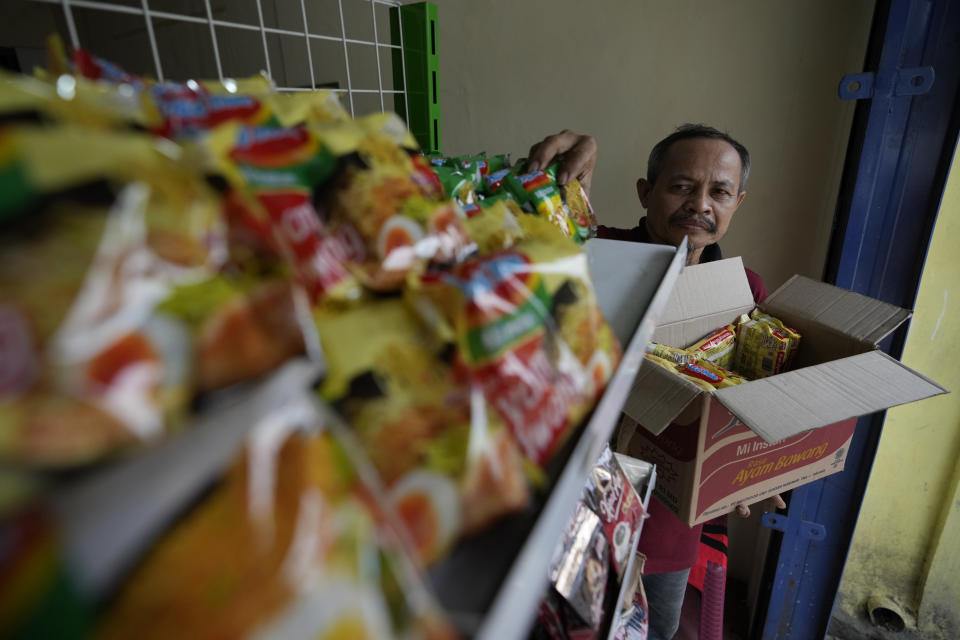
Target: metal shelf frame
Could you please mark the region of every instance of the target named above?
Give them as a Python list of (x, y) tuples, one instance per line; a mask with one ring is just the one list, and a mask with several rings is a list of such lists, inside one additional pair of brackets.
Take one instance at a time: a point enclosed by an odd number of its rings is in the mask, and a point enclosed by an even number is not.
[[(212, 43), (212, 54), (220, 81), (225, 79), (217, 35), (218, 29), (233, 29), (260, 32), (267, 75), (273, 79), (270, 51), (267, 42), (267, 34), (297, 37), (303, 40), (310, 71), (311, 87), (277, 86), (278, 91), (308, 91), (317, 89), (313, 57), (310, 44), (314, 39), (342, 43), (347, 87), (343, 90), (350, 115), (357, 115), (353, 97), (358, 94), (379, 94), (381, 112), (388, 109), (387, 97), (392, 97), (404, 105), (411, 105), (406, 93), (407, 82), (396, 81), (401, 89), (388, 89), (384, 87), (380, 56), (376, 55), (378, 87), (354, 87), (347, 44), (370, 46), (379, 50), (386, 49), (399, 54), (400, 66), (408, 76), (413, 72), (406, 68), (406, 57), (402, 41), (398, 44), (381, 40), (379, 34), (390, 31), (390, 25), (377, 25), (376, 5), (382, 5), (394, 9), (400, 33), (410, 33), (410, 26), (404, 31), (403, 20), (409, 9), (418, 5), (407, 5), (407, 10), (399, 11), (404, 5), (398, 0), (345, 0), (370, 4), (374, 41), (347, 38), (344, 23), (344, 0), (337, 0), (338, 14), (330, 18), (339, 25), (340, 37), (313, 32), (309, 23), (304, 0), (288, 0), (299, 4), (303, 27), (302, 31), (265, 26), (262, 0), (256, 0), (258, 23), (245, 23), (214, 18), (210, 0), (204, 0), (205, 17), (152, 9), (149, 0), (140, 0), (140, 7), (101, 0), (33, 0), (40, 3), (61, 5), (71, 45), (77, 47), (83, 46), (78, 33), (74, 13), (76, 9), (102, 11), (143, 17), (157, 79), (162, 82), (166, 78), (154, 28), (154, 21), (159, 20), (208, 25)], [(405, 108), (400, 115), (405, 115), (409, 128), (411, 115)], [(433, 7), (434, 21), (437, 10)], [(415, 121), (419, 114), (413, 113)]]

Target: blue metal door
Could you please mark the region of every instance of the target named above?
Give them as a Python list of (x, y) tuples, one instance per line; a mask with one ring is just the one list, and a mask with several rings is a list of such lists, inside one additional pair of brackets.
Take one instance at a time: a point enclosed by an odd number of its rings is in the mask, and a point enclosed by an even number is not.
[[(827, 282), (907, 308), (912, 308), (960, 124), (960, 3), (955, 0), (892, 0), (878, 3), (864, 72), (841, 78), (839, 97), (859, 100), (847, 156), (831, 247), (824, 273)], [(764, 624), (754, 626), (765, 640), (824, 638), (883, 424), (883, 413), (860, 419), (843, 472), (792, 491), (786, 514), (766, 514), (764, 523), (781, 532), (779, 546), (768, 558), (773, 574)], [(906, 332), (903, 328), (881, 344), (883, 350), (899, 358)]]

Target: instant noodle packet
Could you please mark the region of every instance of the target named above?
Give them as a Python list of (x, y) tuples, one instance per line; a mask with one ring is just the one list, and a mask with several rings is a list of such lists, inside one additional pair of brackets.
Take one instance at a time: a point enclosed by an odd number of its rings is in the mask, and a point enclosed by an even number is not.
[(653, 342), (646, 346), (646, 354), (667, 360), (677, 366), (684, 364), (698, 361), (702, 356), (698, 353), (689, 351)]
[[(303, 126), (282, 128), (229, 125), (215, 131), (206, 141), (216, 160), (218, 170), (224, 174), (234, 189), (255, 199), (263, 209), (266, 227), (293, 267), (297, 278), (303, 285), (312, 304), (322, 300), (357, 300), (361, 295), (360, 285), (347, 266), (347, 262), (362, 252), (361, 239), (348, 228), (334, 234), (322, 221), (314, 206), (314, 195), (336, 172), (338, 160), (335, 155), (320, 139), (313, 129)], [(239, 208), (238, 215), (246, 221), (246, 227), (252, 229), (258, 226), (257, 207)]]
[(753, 379), (774, 375), (789, 369), (799, 344), (800, 334), (787, 326), (780, 320), (754, 309), (749, 316), (742, 319), (737, 330), (736, 370)]
[(696, 359), (706, 360), (720, 367), (727, 369), (734, 368), (734, 357), (736, 352), (737, 324), (731, 324), (717, 329), (687, 348), (686, 351), (694, 355)]
[[(0, 210), (4, 233), (0, 235), (0, 321), (3, 333), (0, 384), (0, 456), (30, 465), (65, 466), (87, 462), (117, 450), (156, 439), (177, 424), (187, 408), (191, 387), (191, 336), (182, 326), (156, 311), (173, 286), (210, 278), (222, 265), (226, 254), (224, 230), (214, 194), (185, 167), (159, 152), (150, 137), (62, 127), (4, 129), (0, 144), (9, 143)], [(75, 163), (77, 157), (91, 158), (89, 163)]]
[(567, 237), (574, 238), (576, 234), (561, 195), (560, 190), (553, 177), (546, 171), (536, 171), (524, 173), (510, 173), (504, 179), (504, 186), (525, 211), (536, 214), (548, 220), (554, 225)]
[(460, 170), (449, 166), (437, 166), (432, 168), (443, 186), (445, 194), (456, 201), (463, 207), (467, 207), (476, 203), (478, 199), (475, 192), (475, 186), (471, 179)]
[(135, 91), (127, 86), (122, 88), (115, 85), (93, 82), (86, 78), (69, 75), (62, 75), (47, 81), (31, 77), (0, 72), (0, 123), (68, 123), (99, 128), (125, 128), (135, 130), (147, 130), (159, 125), (160, 114), (142, 91)]
[(573, 178), (565, 185), (560, 186), (562, 198), (567, 207), (570, 219), (575, 228), (577, 241), (581, 243), (595, 236), (598, 224), (597, 218), (589, 202), (586, 192), (578, 179)]
[(511, 248), (473, 257), (447, 271), (430, 272), (421, 277), (414, 295), (423, 297), (452, 328), (456, 336), (458, 366), (472, 383), (483, 390), (485, 397), (511, 431), (527, 459), (541, 467), (593, 407), (619, 360), (619, 346), (596, 303), (585, 255), (572, 243), (564, 239), (548, 221), (525, 215), (519, 222), (527, 235)]
[(369, 289), (384, 291), (400, 289), (408, 273), (420, 273), (428, 267), (455, 264), (476, 249), (464, 226), (465, 215), (456, 203), (444, 197), (442, 188), (433, 170), (417, 149), (415, 140), (396, 114), (376, 114), (345, 123), (338, 123), (315, 129), (322, 140), (340, 160), (336, 175), (318, 195), (324, 218), (333, 233), (348, 236), (355, 240), (349, 259), (355, 273)]
[(524, 508), (530, 499), (522, 458), (511, 436), (477, 387), (456, 373), (449, 361), (449, 337), (422, 322), (401, 298), (371, 301), (347, 310), (323, 309), (314, 312), (328, 371), (318, 390), (342, 415), (386, 487), (388, 502), (396, 509), (421, 562), (430, 563), (444, 556), (459, 537), (483, 529), (501, 516)]
[[(0, 376), (0, 457), (38, 466), (70, 466), (90, 462), (115, 451), (153, 442), (181, 425), (195, 393), (260, 375), (303, 349), (303, 334), (294, 312), (295, 291), (281, 265), (240, 277), (232, 273), (228, 228), (217, 195), (170, 143), (144, 135), (68, 127), (17, 127), (0, 134), (9, 145), (0, 210), (0, 317), (3, 372)], [(74, 162), (80, 155), (90, 162)]]
[(245, 637), (378, 638), (454, 638), (454, 634), (404, 552), (399, 536), (390, 526), (390, 517), (380, 507), (375, 488), (361, 481), (356, 463), (332, 432), (309, 424), (290, 424), (278, 416), (255, 427), (244, 450), (238, 454), (219, 483), (154, 545), (107, 605), (94, 630), (97, 638)]
[(478, 252), (482, 254), (509, 248), (526, 235), (518, 221), (518, 216), (526, 215), (521, 211), (511, 209), (510, 205), (515, 205), (512, 200), (504, 199), (498, 199), (488, 203), (489, 199), (481, 201), (482, 205), (476, 215), (469, 217), (465, 222), (465, 226), (469, 235), (477, 245)]
[(695, 362), (681, 364), (678, 368), (678, 372), (690, 378), (698, 379), (708, 383), (713, 387), (719, 389), (740, 384), (747, 381), (747, 379), (731, 371), (721, 368), (706, 360), (700, 360)]

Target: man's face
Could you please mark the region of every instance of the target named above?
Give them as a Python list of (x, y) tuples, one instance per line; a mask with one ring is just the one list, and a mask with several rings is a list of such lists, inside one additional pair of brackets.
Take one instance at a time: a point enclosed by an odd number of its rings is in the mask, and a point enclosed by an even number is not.
[(719, 240), (725, 233), (733, 214), (742, 202), (745, 193), (739, 193), (741, 161), (735, 149), (726, 141), (706, 138), (692, 138), (674, 142), (667, 151), (663, 169), (653, 185), (641, 177), (637, 184), (641, 205), (647, 210), (647, 224), (650, 235), (657, 242), (678, 246), (685, 235), (689, 237), (690, 251), (696, 251)]

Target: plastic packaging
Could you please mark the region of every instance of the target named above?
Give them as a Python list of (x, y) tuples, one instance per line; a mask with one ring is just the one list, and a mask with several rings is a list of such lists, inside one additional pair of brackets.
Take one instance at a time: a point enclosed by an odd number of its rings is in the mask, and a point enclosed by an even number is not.
[(592, 408), (619, 361), (620, 347), (597, 307), (585, 255), (544, 220), (524, 215), (519, 222), (526, 236), (509, 249), (476, 256), (447, 271), (432, 272), (423, 276), (413, 294), (436, 310), (432, 315), (446, 322), (456, 337), (458, 370), (480, 390), (511, 431), (527, 459), (541, 467)]
[(306, 637), (449, 638), (454, 636), (409, 563), (404, 560), (398, 538), (389, 525), (389, 515), (380, 512), (372, 488), (361, 480), (350, 456), (329, 431), (308, 422), (290, 421), (277, 414), (257, 426), (219, 484), (162, 537), (120, 588), (96, 626), (97, 638), (244, 637)]
[(755, 379), (777, 374), (789, 369), (799, 344), (800, 334), (787, 326), (780, 320), (756, 309), (738, 327), (738, 332), (735, 368), (748, 378)]
[(587, 481), (582, 493), (582, 501), (600, 517), (610, 552), (612, 572), (619, 583), (623, 578), (630, 555), (634, 550), (635, 535), (641, 524), (644, 516), (644, 510), (638, 494), (608, 444), (601, 453)]
[(441, 337), (433, 334), (399, 298), (369, 302), (349, 310), (318, 310), (315, 317), (329, 370), (319, 391), (345, 418), (384, 484), (391, 503), (397, 508), (422, 562), (429, 563), (441, 558), (461, 535), (484, 528), (497, 518), (526, 507), (529, 497), (522, 459), (512, 438), (477, 389), (458, 377), (442, 355), (446, 351)]
[(686, 351), (694, 355), (696, 359), (706, 360), (725, 369), (730, 369), (734, 367), (734, 356), (736, 352), (737, 324), (732, 324), (717, 329), (687, 348)]

